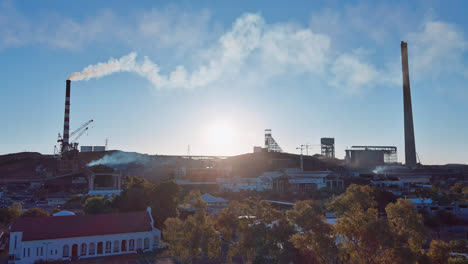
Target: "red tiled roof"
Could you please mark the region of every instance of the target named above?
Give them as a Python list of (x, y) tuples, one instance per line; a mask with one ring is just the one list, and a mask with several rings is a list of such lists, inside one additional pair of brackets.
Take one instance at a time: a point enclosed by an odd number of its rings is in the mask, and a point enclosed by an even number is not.
[(147, 211), (139, 212), (116, 213), (108, 214), (91, 215), (79, 216), (58, 216), (42, 217), (20, 218), (15, 220), (11, 227), (11, 232), (23, 232), (23, 236), (22, 241), (27, 241), (75, 237), (92, 236), (112, 234), (130, 233), (151, 231), (151, 219)]

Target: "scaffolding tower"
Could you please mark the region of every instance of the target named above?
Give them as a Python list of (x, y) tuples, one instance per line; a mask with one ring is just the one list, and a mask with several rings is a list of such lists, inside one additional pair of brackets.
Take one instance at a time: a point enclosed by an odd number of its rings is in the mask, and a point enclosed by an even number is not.
[(266, 148), (268, 152), (283, 152), (281, 148), (272, 136), (271, 129), (265, 129), (265, 150)]
[(335, 157), (335, 142), (334, 138), (321, 138), (321, 155), (328, 157)]

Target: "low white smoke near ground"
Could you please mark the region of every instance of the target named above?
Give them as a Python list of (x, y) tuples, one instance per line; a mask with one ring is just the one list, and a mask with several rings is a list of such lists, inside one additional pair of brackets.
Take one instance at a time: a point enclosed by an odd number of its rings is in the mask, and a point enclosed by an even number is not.
[(373, 171), (374, 174), (384, 174), (389, 171), (396, 170), (400, 170), (400, 171), (404, 170), (408, 170), (408, 167), (407, 167), (400, 165), (385, 165), (381, 166), (377, 166)]
[(148, 155), (136, 153), (122, 152), (114, 152), (110, 154), (107, 154), (100, 159), (98, 160), (93, 161), (88, 164), (89, 167), (97, 165), (105, 165), (109, 167), (116, 167), (131, 164), (138, 164), (143, 165), (148, 164), (151, 160), (151, 159)]

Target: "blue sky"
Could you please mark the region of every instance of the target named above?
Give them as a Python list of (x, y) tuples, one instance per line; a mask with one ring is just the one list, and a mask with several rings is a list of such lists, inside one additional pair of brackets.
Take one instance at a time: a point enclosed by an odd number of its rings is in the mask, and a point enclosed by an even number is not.
[[(399, 150), (399, 160), (404, 161), (402, 94), (400, 40), (407, 40), (410, 58), (410, 72), (417, 152), (423, 164), (468, 163), (468, 124), (466, 116), (468, 112), (468, 46), (466, 10), (468, 4), (464, 1), (452, 1), (448, 4), (434, 1), (368, 1), (182, 1), (178, 2), (152, 1), (0, 1), (0, 123), (0, 154), (24, 151), (52, 153), (58, 133), (62, 133), (65, 81), (69, 75), (87, 69), (72, 81), (71, 130), (90, 119), (96, 120), (80, 141), (81, 145), (103, 145), (107, 137), (110, 148), (154, 154), (186, 154), (188, 144), (191, 154), (214, 155), (231, 155), (251, 152), (254, 145), (263, 145), (263, 129), (271, 128), (277, 141), (285, 151), (297, 153), (296, 147), (302, 144), (318, 145), (320, 137), (335, 137), (337, 157), (343, 158), (345, 148), (355, 145), (396, 145)], [(313, 146), (311, 153), (319, 152), (318, 146)]]

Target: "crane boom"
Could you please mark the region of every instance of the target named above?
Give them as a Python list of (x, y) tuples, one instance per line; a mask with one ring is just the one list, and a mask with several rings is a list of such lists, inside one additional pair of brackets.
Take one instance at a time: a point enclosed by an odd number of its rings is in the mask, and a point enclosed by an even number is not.
[(82, 129), (86, 128), (85, 130), (89, 129), (87, 127), (91, 122), (92, 124), (93, 120), (90, 120), (88, 121), (82, 125), (77, 129), (72, 132), (71, 131), (70, 137), (74, 136), (76, 134), (82, 130)]
[(72, 143), (76, 142), (88, 129), (88, 127), (87, 127), (79, 133), (76, 137), (76, 138), (73, 139)]

